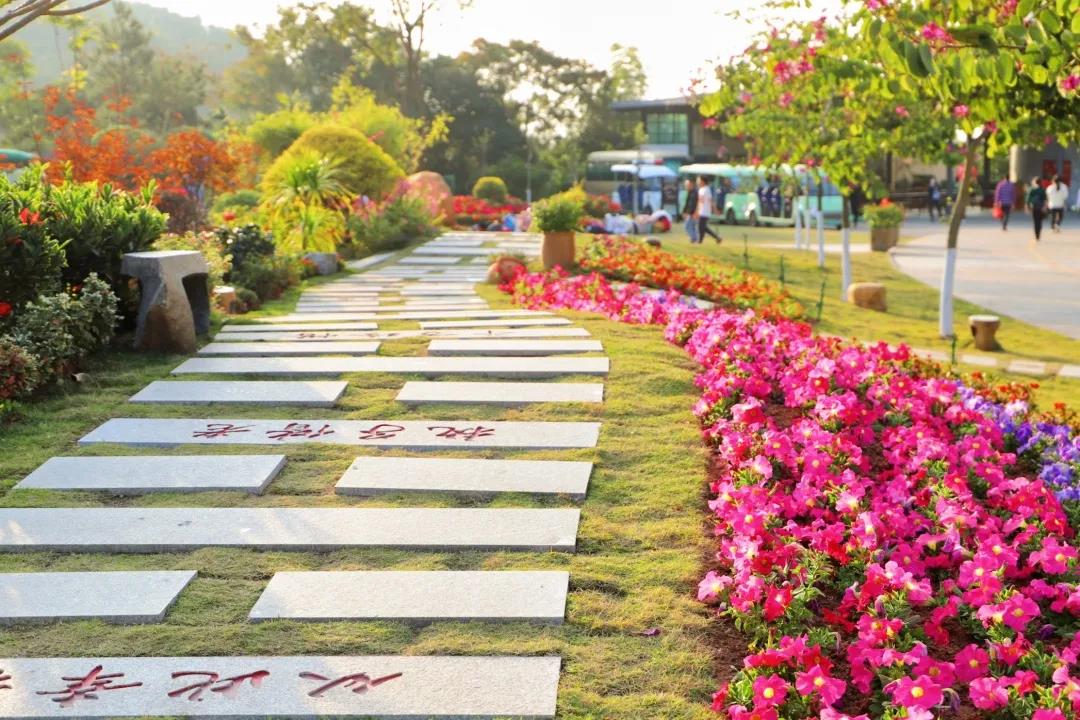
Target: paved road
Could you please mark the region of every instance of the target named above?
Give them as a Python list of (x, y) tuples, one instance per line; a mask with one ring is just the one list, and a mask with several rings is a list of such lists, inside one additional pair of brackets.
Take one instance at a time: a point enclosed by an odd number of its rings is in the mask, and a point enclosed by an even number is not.
[[(1054, 234), (1046, 228), (1039, 243), (1034, 242), (1029, 215), (1015, 216), (1008, 232), (1002, 232), (999, 225), (990, 218), (971, 218), (966, 220), (960, 234), (955, 292), (956, 296), (1003, 314), (1080, 339), (1080, 217), (1074, 214), (1066, 219), (1066, 230)], [(915, 240), (892, 250), (893, 261), (900, 270), (936, 289), (940, 287), (946, 240), (945, 227), (920, 219), (905, 224), (905, 234), (918, 236)]]

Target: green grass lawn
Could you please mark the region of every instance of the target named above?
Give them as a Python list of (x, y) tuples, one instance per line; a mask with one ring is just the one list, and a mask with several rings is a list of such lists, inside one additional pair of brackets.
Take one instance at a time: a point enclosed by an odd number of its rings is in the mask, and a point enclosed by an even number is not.
[[(840, 255), (827, 254), (825, 270), (818, 268), (816, 251), (795, 250), (791, 228), (716, 227), (725, 240), (720, 246), (709, 240), (700, 245), (690, 245), (680, 224), (670, 234), (660, 236), (664, 249), (680, 255), (705, 257), (745, 267), (778, 282), (782, 257), (786, 289), (804, 305), (808, 319), (816, 319), (816, 307), (825, 281), (824, 304), (820, 323), (815, 323), (816, 332), (873, 342), (880, 340), (895, 344), (904, 343), (916, 348), (951, 352), (951, 342), (939, 337), (937, 321), (938, 292), (895, 269), (886, 253), (852, 254), (853, 279), (857, 282), (881, 282), (888, 288), (888, 313), (862, 309), (840, 299)], [(1062, 363), (1080, 364), (1080, 341), (1007, 317), (997, 335), (1003, 351), (990, 354), (977, 351), (967, 331), (969, 315), (989, 311), (976, 305), (956, 299), (954, 324), (958, 333), (957, 354), (968, 352), (991, 355), (1002, 361), (1009, 359), (1041, 360), (1049, 363), (1053, 372)], [(1038, 382), (1043, 390), (1038, 395), (1045, 400), (1066, 402), (1080, 408), (1080, 381), (1045, 377), (1038, 378), (995, 371), (993, 375), (1013, 380)], [(853, 243), (868, 244), (868, 232), (856, 231), (852, 235)], [(826, 243), (840, 243), (840, 233), (832, 229), (826, 232)], [(988, 372), (986, 368), (961, 364), (960, 370)], [(778, 243), (789, 245), (790, 249), (766, 247)], [(579, 236), (579, 248), (589, 237)]]
[[(564, 658), (558, 718), (593, 719), (707, 719), (715, 668), (706, 612), (693, 598), (702, 560), (712, 547), (702, 528), (702, 495), (705, 454), (690, 407), (697, 394), (692, 384), (693, 366), (681, 350), (665, 343), (656, 328), (630, 326), (570, 313), (603, 344), (613, 363), (603, 406), (557, 405), (513, 409), (399, 405), (392, 399), (407, 377), (379, 375), (349, 375), (349, 389), (338, 409), (258, 409), (230, 406), (130, 406), (125, 400), (152, 380), (164, 378), (183, 358), (110, 351), (92, 361), (85, 384), (57, 390), (23, 407), (24, 419), (1, 430), (4, 451), (0, 456), (0, 505), (8, 507), (386, 507), (574, 507), (568, 498), (542, 500), (508, 494), (488, 500), (462, 500), (439, 494), (390, 495), (370, 499), (335, 496), (333, 487), (358, 450), (325, 445), (268, 447), (189, 447), (167, 453), (286, 453), (287, 467), (262, 498), (238, 493), (162, 494), (120, 499), (100, 494), (10, 490), (18, 480), (53, 455), (153, 453), (117, 447), (76, 448), (75, 440), (108, 418), (174, 416), (368, 419), (591, 420), (603, 422), (598, 448), (566, 451), (447, 451), (446, 456), (592, 460), (596, 465), (582, 517), (577, 553), (346, 550), (335, 552), (258, 552), (235, 549), (205, 549), (190, 553), (137, 555), (37, 553), (0, 555), (0, 571), (160, 569), (194, 569), (199, 573), (162, 624), (124, 627), (91, 622), (5, 628), (0, 635), (0, 657), (43, 656), (302, 654), (558, 654)], [(246, 616), (274, 571), (301, 570), (403, 569), (566, 569), (571, 579), (567, 623), (556, 628), (524, 624), (440, 623), (417, 629), (401, 622), (248, 623)], [(426, 341), (387, 342), (384, 354), (421, 354)], [(509, 304), (493, 287), (481, 290), (497, 306)], [(296, 291), (266, 312), (287, 311)], [(382, 323), (387, 327), (417, 327), (406, 323)], [(659, 627), (657, 637), (642, 634)]]

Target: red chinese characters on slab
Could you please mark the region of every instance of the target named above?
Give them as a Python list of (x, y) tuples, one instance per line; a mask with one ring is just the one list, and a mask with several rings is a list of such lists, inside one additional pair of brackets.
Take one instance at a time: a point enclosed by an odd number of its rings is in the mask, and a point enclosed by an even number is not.
[(371, 440), (384, 440), (391, 439), (405, 430), (404, 426), (394, 424), (380, 423), (366, 430), (359, 431), (358, 439), (366, 441)]
[(458, 428), (447, 426), (431, 426), (426, 429), (435, 432), (437, 437), (448, 439), (470, 441), (477, 438), (494, 436), (496, 429), (480, 426), (469, 428)]
[(230, 423), (208, 423), (205, 430), (197, 431), (193, 433), (193, 438), (204, 438), (215, 439), (232, 435), (232, 434), (250, 432), (251, 425), (238, 425)]
[(269, 671), (259, 670), (254, 672), (225, 678), (221, 678), (219, 673), (204, 671), (189, 671), (175, 672), (170, 676), (174, 679), (185, 678), (201, 678), (201, 680), (169, 692), (167, 697), (174, 698), (185, 696), (188, 700), (201, 702), (206, 691), (217, 693), (227, 697), (236, 693), (247, 680), (253, 688), (258, 688), (264, 679), (270, 675)]
[(98, 692), (122, 690), (143, 686), (141, 682), (118, 684), (118, 680), (124, 677), (124, 673), (118, 673), (104, 674), (102, 665), (97, 665), (82, 677), (61, 677), (67, 684), (66, 689), (55, 691), (38, 691), (37, 695), (48, 696), (62, 707), (70, 707), (80, 700), (98, 699)]
[(6, 674), (3, 669), (0, 669), (0, 690), (8, 690), (12, 689), (12, 686), (6, 683), (12, 680), (11, 674)]
[(301, 438), (312, 439), (332, 434), (334, 433), (329, 424), (324, 424), (320, 427), (316, 428), (310, 424), (293, 422), (288, 424), (283, 428), (279, 430), (268, 430), (265, 434), (270, 438), (274, 440), (282, 440), (296, 438)]
[(332, 679), (317, 673), (309, 672), (301, 672), (298, 677), (322, 683), (308, 694), (309, 697), (320, 697), (331, 690), (340, 687), (347, 689), (356, 694), (363, 694), (372, 689), (392, 680), (402, 677), (403, 673), (396, 673), (373, 679), (366, 673), (356, 673)]

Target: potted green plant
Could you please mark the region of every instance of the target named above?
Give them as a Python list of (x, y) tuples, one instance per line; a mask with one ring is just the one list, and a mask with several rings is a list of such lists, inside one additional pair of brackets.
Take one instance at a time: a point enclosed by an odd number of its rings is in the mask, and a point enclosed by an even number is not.
[(887, 251), (898, 243), (900, 226), (903, 222), (904, 216), (902, 208), (887, 199), (883, 199), (878, 205), (869, 206), (865, 212), (871, 235), (871, 247), (873, 251), (880, 252)]
[(537, 227), (544, 235), (541, 247), (541, 256), (545, 270), (556, 266), (569, 267), (574, 263), (575, 249), (575, 234), (584, 215), (584, 192), (573, 189), (553, 196), (534, 204), (532, 209), (533, 219)]

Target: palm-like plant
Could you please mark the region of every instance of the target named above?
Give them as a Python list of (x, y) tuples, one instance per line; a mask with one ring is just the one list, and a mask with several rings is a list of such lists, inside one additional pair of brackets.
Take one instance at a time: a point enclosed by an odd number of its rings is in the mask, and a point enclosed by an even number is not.
[(312, 152), (300, 154), (286, 167), (273, 202), (279, 209), (299, 204), (304, 206), (319, 205), (326, 206), (333, 205), (347, 198), (348, 193), (341, 180), (340, 161)]

